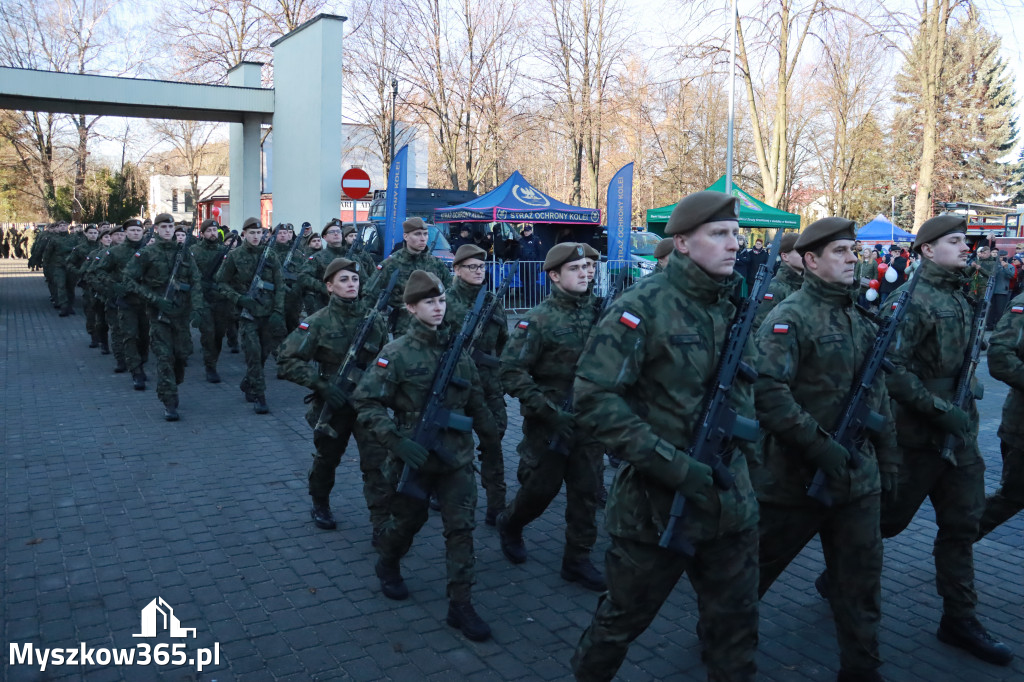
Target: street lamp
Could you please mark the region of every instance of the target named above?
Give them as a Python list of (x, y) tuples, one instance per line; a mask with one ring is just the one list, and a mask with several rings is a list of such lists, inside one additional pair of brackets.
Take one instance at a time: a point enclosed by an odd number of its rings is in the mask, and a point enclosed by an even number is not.
[(392, 88), (392, 111), (390, 135), (390, 150), (389, 175), (390, 177), (390, 165), (393, 164), (395, 152), (396, 122), (396, 100), (398, 92), (398, 82), (397, 78), (393, 78), (391, 82)]

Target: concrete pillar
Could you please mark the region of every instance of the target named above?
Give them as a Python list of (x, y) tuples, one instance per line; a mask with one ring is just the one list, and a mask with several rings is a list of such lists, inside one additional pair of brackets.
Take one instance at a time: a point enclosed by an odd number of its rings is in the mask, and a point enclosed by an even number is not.
[(322, 14), (272, 43), (274, 58), (275, 111), (273, 121), (273, 157), (272, 162), (274, 222), (291, 222), (297, 227), (304, 221), (309, 221), (316, 230), (330, 219), (340, 216), (342, 139), (341, 134), (342, 65), (342, 42), (344, 17)]
[[(260, 137), (261, 133), (260, 116), (255, 114), (244, 114), (244, 123), (230, 123), (229, 147), (230, 167), (229, 216), (225, 219), (222, 215), (222, 220), (232, 228), (240, 231), (243, 223), (249, 217), (260, 217), (261, 174)], [(261, 87), (261, 62), (243, 62), (230, 69), (227, 78), (229, 86), (257, 88)]]

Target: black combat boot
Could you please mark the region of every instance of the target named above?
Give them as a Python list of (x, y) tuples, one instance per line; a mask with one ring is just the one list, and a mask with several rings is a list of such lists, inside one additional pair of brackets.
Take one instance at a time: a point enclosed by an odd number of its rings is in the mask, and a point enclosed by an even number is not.
[(527, 558), (527, 553), (522, 535), (522, 528), (512, 528), (509, 520), (508, 511), (503, 511), (497, 518), (496, 522), (499, 533), (501, 548), (503, 553), (509, 561), (516, 564), (520, 564), (525, 562)]
[(382, 531), (379, 527), (376, 527), (372, 529), (371, 544), (374, 548), (379, 548), (379, 543)]
[(206, 369), (206, 378), (207, 382), (214, 384), (220, 383), (221, 379), (215, 367), (207, 366)]
[(74, 314), (73, 308), (69, 305), (64, 305), (60, 310), (59, 317), (66, 317)]
[(114, 370), (115, 373), (123, 373), (127, 372), (127, 367), (124, 358), (116, 360), (118, 361)]
[(432, 491), (429, 496), (429, 505), (430, 509), (436, 511), (440, 511), (441, 507), (436, 491)]
[(329, 505), (329, 501), (325, 498), (313, 498), (313, 506), (311, 510), (311, 517), (317, 527), (323, 529), (331, 530), (335, 529), (337, 525)]
[(385, 563), (383, 559), (379, 559), (375, 567), (375, 571), (380, 581), (382, 593), (388, 598), (394, 600), (404, 600), (409, 596), (409, 592), (400, 573), (400, 568), (398, 562), (391, 564)]
[(259, 395), (253, 394), (254, 410), (255, 414), (265, 414), (269, 413), (269, 409), (264, 395)]
[(248, 379), (244, 378), (240, 384), (239, 388), (244, 394), (247, 402), (254, 402), (254, 397), (250, 390)]
[(608, 589), (604, 578), (588, 557), (572, 559), (563, 558), (561, 570), (561, 577), (570, 582), (577, 582), (585, 588), (593, 591), (602, 592)]
[(448, 625), (460, 629), (467, 638), (473, 641), (485, 641), (491, 638), (491, 629), (480, 617), (476, 612), (470, 601), (459, 601), (451, 600), (446, 620)]
[(165, 410), (164, 415), (164, 419), (169, 422), (174, 422), (179, 420), (179, 415), (177, 411), (178, 403), (178, 398), (174, 397), (164, 402)]
[(816, 589), (820, 597), (825, 600), (829, 600), (829, 582), (827, 572), (823, 571), (816, 579), (814, 583)]
[(111, 353), (109, 346), (108, 340), (104, 337), (100, 342), (101, 354), (104, 355), (110, 355)]
[(140, 371), (132, 373), (134, 391), (135, 390), (140, 391), (144, 391), (146, 387), (146, 379), (145, 374)]
[(961, 648), (982, 660), (999, 665), (1009, 665), (1013, 658), (1013, 654), (1009, 647), (993, 638), (975, 617), (961, 618), (953, 618), (943, 614), (937, 633), (939, 641)]
[(181, 385), (184, 381), (185, 377), (186, 361), (176, 359), (173, 366), (176, 384)]
[(884, 679), (877, 670), (863, 671), (849, 671), (841, 669), (837, 676), (837, 682), (884, 682)]
[(496, 525), (497, 519), (500, 514), (504, 511), (504, 507), (496, 507), (492, 508), (488, 508), (485, 515), (485, 524), (492, 527)]
[(90, 343), (88, 347), (91, 349), (99, 348), (100, 344), (95, 334), (92, 334)]

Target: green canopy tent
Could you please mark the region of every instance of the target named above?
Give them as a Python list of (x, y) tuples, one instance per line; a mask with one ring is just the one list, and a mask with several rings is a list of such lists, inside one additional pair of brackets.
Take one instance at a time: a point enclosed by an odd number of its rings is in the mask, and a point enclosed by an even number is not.
[[(743, 190), (734, 185), (731, 192), (740, 200), (739, 223), (740, 228), (767, 229), (800, 229), (800, 216), (770, 206), (756, 199)], [(647, 210), (647, 219), (648, 229), (659, 234), (663, 234), (664, 228), (676, 203), (661, 207)], [(711, 191), (725, 192), (725, 179), (724, 175), (707, 189)]]

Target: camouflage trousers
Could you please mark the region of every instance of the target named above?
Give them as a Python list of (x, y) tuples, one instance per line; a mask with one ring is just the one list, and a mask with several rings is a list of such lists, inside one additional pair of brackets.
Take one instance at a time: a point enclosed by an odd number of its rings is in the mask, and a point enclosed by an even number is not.
[(631, 642), (646, 630), (685, 572), (688, 576), (698, 598), (700, 625), (709, 681), (755, 680), (756, 674), (755, 654), (758, 642), (758, 533), (752, 529), (697, 543), (695, 556), (688, 557), (654, 545), (639, 543), (613, 534), (606, 556), (605, 573), (609, 590), (600, 597), (593, 621), (581, 637), (571, 662), (576, 679), (584, 682), (612, 680), (621, 665)]
[(52, 269), (52, 277), (57, 298), (56, 299), (57, 304), (62, 307), (73, 306), (75, 299), (75, 288), (76, 284), (74, 276), (62, 265), (55, 265)]
[(97, 330), (97, 325), (102, 316), (102, 309), (100, 301), (95, 297), (90, 288), (84, 288), (82, 296), (86, 330), (92, 339), (98, 341)]
[(250, 393), (259, 396), (264, 396), (266, 389), (264, 366), (269, 355), (274, 346), (270, 331), (270, 325), (267, 317), (260, 317), (253, 320), (240, 318), (239, 323), (240, 344), (245, 357), (246, 365), (246, 373), (243, 382), (243, 386), (247, 386)]
[[(505, 478), (505, 466), (502, 452), (499, 448), (496, 452), (486, 454), (480, 453), (480, 478), (485, 491), (487, 503), (487, 509), (499, 512), (505, 510), (506, 504), (507, 488)], [(486, 403), (493, 417), (498, 430), (499, 440), (503, 439), (508, 423), (507, 410), (503, 395), (499, 389), (486, 396)], [(500, 379), (497, 372), (493, 372), (478, 367), (483, 384), (500, 386)]]
[(524, 436), (517, 449), (520, 459), (517, 474), (521, 486), (508, 511), (509, 526), (514, 529), (523, 528), (542, 514), (560, 491), (564, 482), (566, 490), (566, 521), (564, 558), (570, 560), (587, 558), (597, 538), (596, 519), (597, 497), (602, 464), (603, 448), (592, 443), (573, 442), (568, 456), (552, 452), (547, 443), (551, 430), (543, 421), (524, 419)]
[(127, 366), (131, 373), (141, 372), (143, 364), (148, 360), (150, 335), (150, 321), (145, 309), (141, 306), (124, 303), (118, 307), (118, 323), (122, 341), (124, 354)]
[[(446, 549), (447, 595), (449, 599), (457, 601), (469, 600), (475, 576), (475, 561), (473, 541), (477, 495), (476, 477), (470, 464), (444, 473), (419, 473), (419, 481), (426, 489), (434, 491), (440, 504)], [(383, 561), (390, 563), (399, 561), (410, 550), (414, 536), (428, 519), (428, 501), (397, 493), (390, 500), (390, 517), (382, 526), (377, 548)], [(392, 488), (396, 489), (404, 465), (399, 458), (391, 456), (384, 463), (384, 472)]]
[(1016, 447), (1002, 439), (1000, 444), (1003, 464), (1000, 489), (986, 498), (984, 511), (980, 520), (979, 539), (1024, 509), (1024, 450)]
[(119, 316), (119, 311), (117, 305), (111, 301), (106, 301), (104, 308), (104, 314), (107, 327), (110, 333), (110, 349), (116, 361), (120, 363), (126, 360), (124, 349), (123, 337), (120, 329)]
[(201, 319), (199, 329), (204, 366), (210, 369), (215, 369), (217, 365), (222, 348), (223, 340), (228, 331), (229, 326), (236, 314), (233, 305), (228, 301), (216, 300), (206, 307)]
[(871, 672), (880, 666), (878, 631), (881, 615), (880, 581), (883, 551), (879, 522), (881, 503), (879, 494), (864, 497), (827, 508), (809, 499), (807, 504), (795, 505), (760, 503), (759, 548), (759, 597), (763, 596), (782, 572), (816, 534), (820, 537), (830, 584), (837, 587), (829, 593), (840, 652), (841, 669), (848, 673)]
[(57, 292), (57, 287), (53, 273), (56, 266), (44, 262), (42, 265), (42, 271), (50, 293), (50, 297), (55, 305), (59, 304), (60, 299)]
[(150, 342), (152, 351), (156, 359), (157, 375), (156, 393), (159, 400), (164, 403), (178, 399), (177, 385), (184, 381), (187, 359), (193, 350), (187, 315), (167, 316), (160, 317), (160, 311), (151, 307), (148, 312), (152, 322), (150, 326)]
[(955, 467), (944, 461), (935, 450), (904, 449), (896, 500), (884, 498), (881, 512), (881, 531), (884, 538), (894, 537), (906, 528), (926, 498), (930, 498), (935, 512), (938, 529), (933, 549), (937, 591), (943, 599), (943, 613), (954, 618), (974, 617), (977, 598), (974, 583), (973, 545), (978, 536), (979, 521), (985, 507), (984, 486), (984, 462), (979, 458), (970, 463)]
[(104, 300), (96, 295), (91, 296), (92, 310), (95, 319), (93, 327), (93, 338), (98, 342), (102, 343), (107, 342), (109, 330), (106, 313), (106, 304)]

